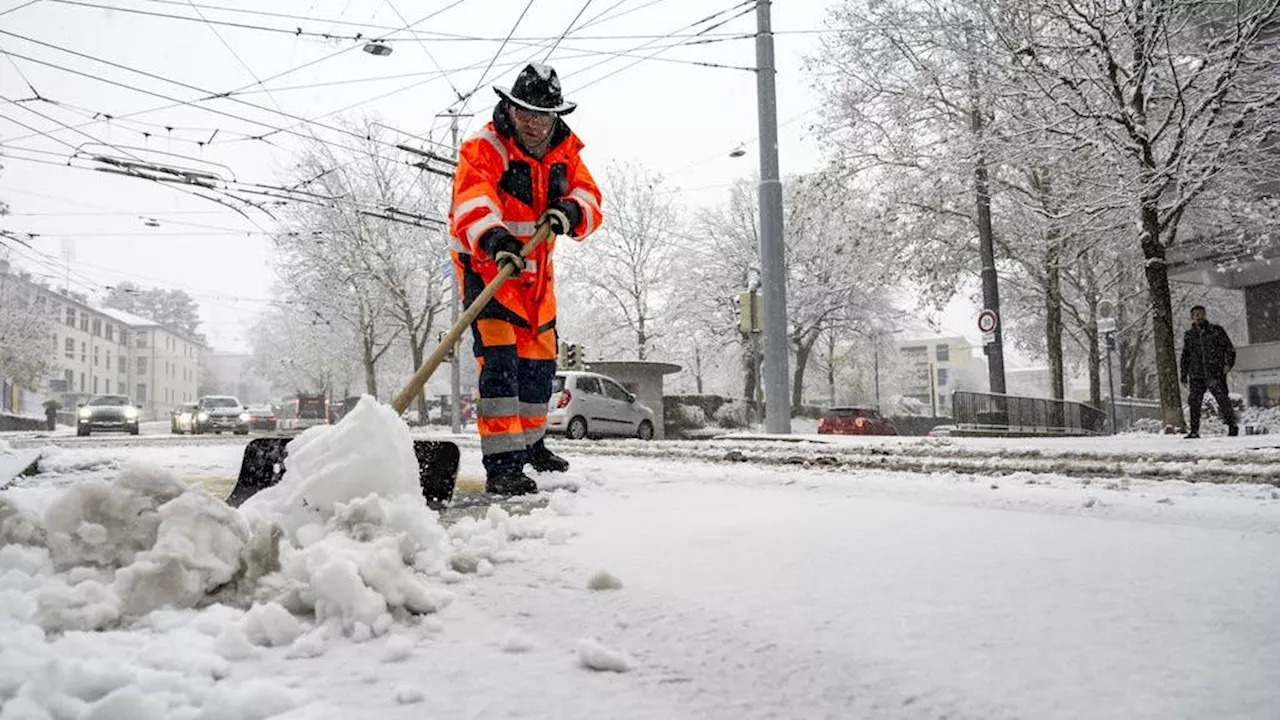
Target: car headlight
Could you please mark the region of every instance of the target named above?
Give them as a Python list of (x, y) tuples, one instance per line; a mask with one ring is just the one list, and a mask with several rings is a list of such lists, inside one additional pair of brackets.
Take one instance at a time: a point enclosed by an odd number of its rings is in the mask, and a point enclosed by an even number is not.
[(138, 411), (136, 407), (129, 406), (125, 408), (124, 413), (125, 418), (130, 419), (136, 419), (138, 416)]
[(92, 417), (92, 410), (89, 408), (83, 408), (79, 410), (79, 417), (86, 419)]
[(208, 420), (209, 416), (207, 412), (200, 412), (197, 417), (200, 422), (204, 422)]
[(251, 414), (246, 413), (242, 413), (239, 417), (240, 422), (250, 422), (252, 418)]

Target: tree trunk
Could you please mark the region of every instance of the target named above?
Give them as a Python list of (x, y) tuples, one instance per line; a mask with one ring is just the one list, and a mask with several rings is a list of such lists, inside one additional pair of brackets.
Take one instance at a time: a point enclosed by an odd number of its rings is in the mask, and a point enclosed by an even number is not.
[[(1050, 376), (1051, 396), (1060, 400), (1065, 398), (1065, 387), (1063, 349), (1063, 301), (1061, 291), (1061, 244), (1055, 236), (1051, 243), (1046, 259), (1046, 284), (1045, 288), (1046, 338)], [(1053, 235), (1058, 235), (1054, 230)]]
[(757, 380), (756, 371), (758, 367), (756, 360), (756, 346), (755, 339), (749, 335), (743, 335), (744, 343), (742, 347), (742, 363), (744, 370), (744, 384), (743, 397), (750, 404), (755, 402)]
[(795, 343), (796, 348), (795, 369), (793, 376), (792, 403), (792, 411), (793, 415), (799, 412), (803, 404), (804, 377), (807, 364), (819, 335), (815, 332), (807, 341), (801, 338)]
[(1182, 432), (1185, 428), (1181, 405), (1181, 391), (1179, 383), (1172, 317), (1171, 295), (1164, 247), (1160, 243), (1158, 211), (1154, 200), (1145, 201), (1140, 211), (1142, 234), (1142, 246), (1145, 262), (1145, 272), (1152, 309), (1153, 342), (1157, 379), (1166, 433)]
[(378, 392), (376, 373), (376, 365), (370, 345), (367, 341), (364, 345), (364, 351), (362, 361), (364, 368), (367, 394), (377, 398)]
[(640, 310), (637, 325), (637, 359), (642, 362), (646, 360), (646, 348), (647, 340), (645, 316), (643, 306)]
[[(410, 331), (410, 345), (412, 364), (411, 373), (415, 373), (425, 360), (425, 336), (420, 341), (418, 333)], [(416, 400), (419, 422), (423, 425), (427, 424), (429, 410), (425, 390), (418, 392)]]
[(695, 371), (696, 393), (700, 396), (703, 392), (703, 381), (700, 351), (699, 347), (695, 346)]
[(827, 332), (827, 382), (829, 390), (829, 402), (833, 407), (836, 403), (835, 368), (835, 360), (836, 340), (834, 332)]

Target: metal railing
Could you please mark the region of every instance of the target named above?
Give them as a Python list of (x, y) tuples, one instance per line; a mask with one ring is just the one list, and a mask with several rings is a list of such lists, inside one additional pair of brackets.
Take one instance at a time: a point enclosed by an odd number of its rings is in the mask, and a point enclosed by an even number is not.
[(1112, 432), (1125, 432), (1132, 428), (1135, 422), (1140, 419), (1163, 420), (1162, 407), (1159, 400), (1121, 397), (1123, 398), (1108, 399), (1105, 401), (1108, 413), (1110, 409), (1110, 403), (1114, 402), (1116, 427)]
[(952, 395), (952, 410), (957, 430), (978, 432), (986, 434), (1029, 435), (1099, 435), (1105, 431), (1105, 414), (1101, 410), (1078, 402), (965, 391), (955, 391)]

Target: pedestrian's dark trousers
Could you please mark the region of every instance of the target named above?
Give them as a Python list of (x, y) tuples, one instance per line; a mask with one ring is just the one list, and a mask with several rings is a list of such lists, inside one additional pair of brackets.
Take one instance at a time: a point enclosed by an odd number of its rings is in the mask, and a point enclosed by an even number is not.
[(1213, 396), (1217, 404), (1222, 421), (1229, 426), (1234, 426), (1236, 422), (1233, 409), (1230, 402), (1225, 378), (1218, 377), (1209, 379), (1199, 378), (1190, 378), (1188, 399), (1190, 418), (1190, 431), (1195, 433), (1199, 431), (1201, 411), (1204, 395), (1207, 391)]

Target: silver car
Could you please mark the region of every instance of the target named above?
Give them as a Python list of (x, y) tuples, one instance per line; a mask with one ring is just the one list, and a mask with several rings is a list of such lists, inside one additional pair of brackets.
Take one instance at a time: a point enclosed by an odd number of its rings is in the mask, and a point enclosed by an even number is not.
[(605, 436), (637, 437), (643, 440), (651, 440), (654, 433), (654, 415), (652, 410), (637, 401), (635, 396), (613, 379), (597, 373), (574, 371), (561, 371), (556, 374), (548, 410), (547, 429), (549, 433), (563, 434), (570, 439)]

